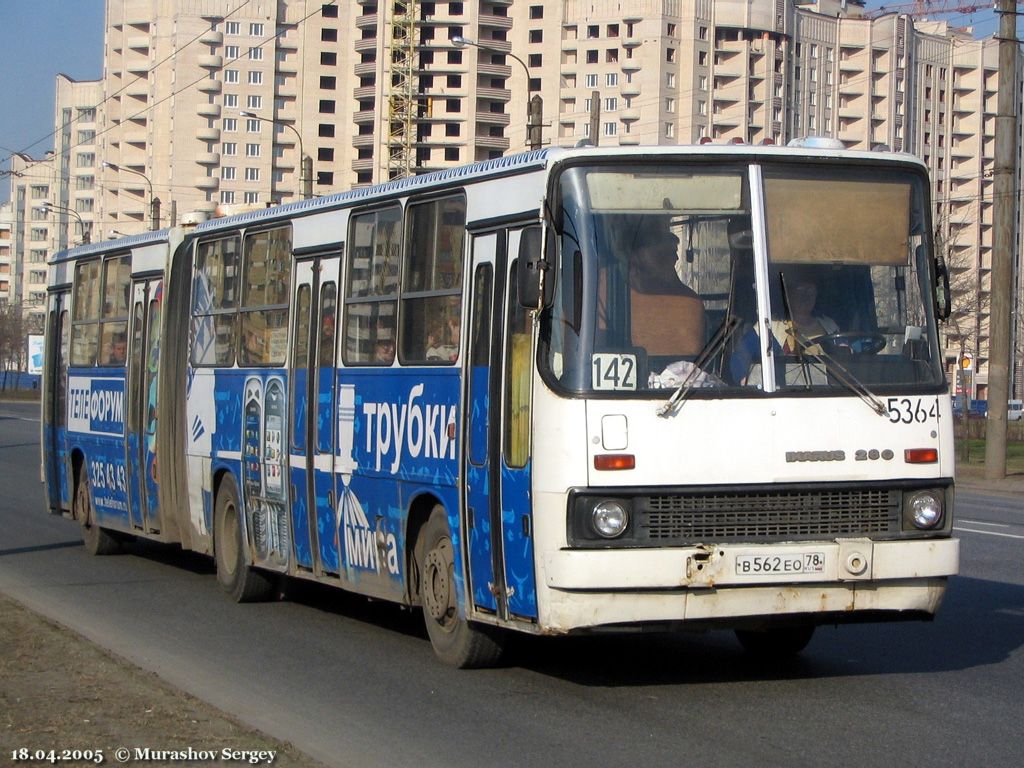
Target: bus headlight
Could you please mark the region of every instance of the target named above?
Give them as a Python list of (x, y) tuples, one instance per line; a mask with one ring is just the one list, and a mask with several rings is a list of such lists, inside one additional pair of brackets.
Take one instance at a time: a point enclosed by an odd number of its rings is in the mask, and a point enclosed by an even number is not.
[(617, 501), (611, 500), (602, 500), (595, 505), (591, 514), (592, 527), (597, 534), (608, 539), (615, 538), (623, 534), (628, 526), (629, 520), (629, 515), (624, 505)]
[(943, 517), (943, 501), (942, 494), (935, 490), (925, 490), (916, 492), (907, 496), (905, 502), (906, 519), (916, 528), (926, 530), (938, 527)]

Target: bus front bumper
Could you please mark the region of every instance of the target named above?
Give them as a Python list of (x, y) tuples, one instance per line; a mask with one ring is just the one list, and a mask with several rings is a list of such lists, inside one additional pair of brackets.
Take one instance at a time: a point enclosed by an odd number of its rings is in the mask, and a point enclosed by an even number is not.
[(865, 539), (844, 539), (835, 541), (766, 545), (726, 545), (667, 550), (563, 550), (546, 554), (545, 579), (551, 601), (545, 629), (556, 632), (605, 625), (689, 621), (717, 621), (729, 618), (819, 614), (824, 623), (862, 613), (883, 616), (900, 613), (924, 618), (936, 612), (945, 591), (946, 577), (958, 573), (959, 540), (943, 539), (875, 542)]

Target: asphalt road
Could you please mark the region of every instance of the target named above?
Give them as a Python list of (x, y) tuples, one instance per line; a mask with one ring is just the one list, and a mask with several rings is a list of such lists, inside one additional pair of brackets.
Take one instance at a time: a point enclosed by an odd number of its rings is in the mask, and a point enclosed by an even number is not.
[(92, 559), (83, 552), (76, 524), (46, 515), (38, 468), (38, 422), (31, 407), (0, 403), (0, 591), (244, 721), (332, 766), (674, 766), (715, 765), (1018, 766), (1024, 753), (1024, 499), (958, 493), (962, 564), (936, 622), (820, 629), (801, 659), (768, 669), (744, 656), (731, 634), (620, 636), (519, 641), (505, 668), (459, 673), (435, 662), (418, 615), (328, 589), (300, 586), (288, 602), (236, 606), (218, 590), (211, 561), (169, 547), (137, 543), (125, 555)]

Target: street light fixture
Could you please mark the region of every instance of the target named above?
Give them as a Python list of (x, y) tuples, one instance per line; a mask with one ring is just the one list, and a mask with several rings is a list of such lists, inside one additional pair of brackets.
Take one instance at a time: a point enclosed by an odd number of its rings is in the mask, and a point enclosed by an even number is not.
[(160, 213), (160, 200), (154, 196), (152, 183), (148, 176), (144, 173), (106, 161), (102, 161), (101, 168), (108, 168), (116, 172), (124, 171), (142, 177), (146, 182), (148, 186), (150, 199), (150, 217), (151, 219), (150, 228), (153, 232), (159, 229)]
[(74, 217), (78, 221), (82, 235), (82, 245), (91, 243), (91, 221), (89, 227), (79, 213), (73, 209), (46, 201), (36, 208), (45, 216), (49, 216), (51, 211), (55, 211), (59, 213), (69, 214)]
[(300, 183), (302, 199), (312, 199), (312, 158), (305, 154), (301, 134), (294, 126), (289, 123), (276, 119), (264, 117), (250, 111), (239, 111), (241, 116), (285, 127), (291, 130), (297, 136), (300, 158)]
[(537, 94), (531, 97), (532, 90), (529, 67), (523, 59), (510, 51), (504, 51), (499, 48), (475, 41), (460, 35), (456, 35), (450, 38), (450, 42), (457, 48), (471, 46), (482, 50), (509, 56), (519, 63), (523, 67), (526, 78), (527, 94), (527, 118), (526, 125), (527, 143), (531, 149), (539, 149), (541, 144), (542, 115), (543, 111), (541, 95)]

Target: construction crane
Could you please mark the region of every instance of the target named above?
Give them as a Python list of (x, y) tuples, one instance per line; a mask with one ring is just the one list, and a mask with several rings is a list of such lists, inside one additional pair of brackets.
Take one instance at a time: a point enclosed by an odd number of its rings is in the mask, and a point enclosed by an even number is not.
[(891, 13), (903, 14), (915, 18), (923, 18), (949, 14), (968, 14), (990, 9), (992, 4), (965, 4), (956, 0), (945, 2), (933, 2), (926, 0), (920, 0), (916, 2), (896, 3), (887, 3), (867, 13), (867, 18), (876, 18)]
[(414, 119), (416, 112), (416, 86), (415, 77), (418, 0), (395, 0), (386, 4), (390, 9), (390, 34), (391, 46), (389, 66), (389, 81), (384, 85), (388, 90), (388, 110), (383, 165), (386, 170), (388, 179), (401, 178), (409, 175), (414, 165)]

